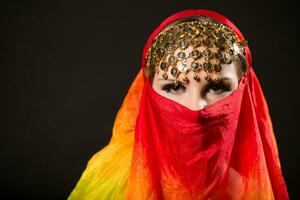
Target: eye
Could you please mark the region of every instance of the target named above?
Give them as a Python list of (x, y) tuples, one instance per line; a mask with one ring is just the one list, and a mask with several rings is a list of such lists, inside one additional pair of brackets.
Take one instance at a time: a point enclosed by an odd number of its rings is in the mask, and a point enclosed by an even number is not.
[(226, 84), (222, 81), (218, 82), (211, 82), (208, 84), (207, 91), (208, 92), (215, 94), (219, 94), (225, 92), (231, 91), (232, 90), (230, 86)]
[(162, 85), (162, 90), (166, 91), (168, 93), (179, 94), (185, 92), (185, 88), (182, 84), (178, 83), (176, 86), (174, 83), (169, 83), (171, 84), (167, 84), (163, 86)]

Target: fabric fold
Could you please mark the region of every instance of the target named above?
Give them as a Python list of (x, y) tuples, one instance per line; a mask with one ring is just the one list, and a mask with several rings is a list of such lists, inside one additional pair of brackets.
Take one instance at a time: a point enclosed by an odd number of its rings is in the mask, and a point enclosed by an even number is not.
[(243, 35), (231, 21), (218, 13), (207, 10), (187, 10), (176, 13), (165, 20), (156, 28), (147, 41), (144, 49), (141, 68), (131, 86), (117, 114), (109, 144), (92, 157), (76, 186), (70, 195), (68, 200), (81, 199), (94, 200), (92, 199), (165, 200), (173, 200), (177, 199), (190, 200), (218, 199), (247, 200), (257, 199), (272, 200), (285, 200), (289, 199), (287, 190), (281, 170), (277, 146), (267, 103), (258, 79), (253, 69), (250, 49), (245, 46), (248, 70), (239, 82), (238, 88), (228, 96), (200, 110), (192, 110), (155, 92), (144, 73), (147, 53), (151, 43), (161, 30), (171, 23), (182, 18), (192, 16), (206, 16), (217, 20), (233, 29), (240, 39), (244, 39)]

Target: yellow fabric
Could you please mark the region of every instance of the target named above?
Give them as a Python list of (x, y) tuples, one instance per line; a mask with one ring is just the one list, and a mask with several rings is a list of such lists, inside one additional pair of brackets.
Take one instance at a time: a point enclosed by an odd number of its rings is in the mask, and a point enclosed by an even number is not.
[(117, 114), (113, 128), (112, 137), (108, 145), (93, 156), (88, 163), (86, 168), (76, 186), (68, 198), (68, 200), (92, 200), (96, 199), (107, 200), (115, 199), (113, 200), (125, 199), (127, 182), (130, 170), (129, 171), (132, 155), (135, 124), (140, 102), (143, 86), (143, 80), (142, 69), (140, 69), (129, 90)]

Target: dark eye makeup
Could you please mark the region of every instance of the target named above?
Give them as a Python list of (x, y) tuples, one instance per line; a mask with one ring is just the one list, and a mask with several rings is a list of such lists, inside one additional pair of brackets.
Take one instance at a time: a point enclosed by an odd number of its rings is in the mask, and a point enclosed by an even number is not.
[(162, 91), (163, 90), (168, 93), (173, 93), (177, 94), (181, 92), (184, 92), (186, 88), (180, 83), (179, 82), (176, 86), (174, 83), (166, 83), (168, 84), (164, 84), (162, 87)]
[(206, 88), (206, 92), (208, 92), (218, 94), (225, 92), (231, 91), (232, 89), (229, 83), (223, 83), (225, 82), (221, 80), (220, 82), (213, 82), (213, 81), (208, 84)]
[[(209, 92), (210, 93), (219, 94), (225, 92), (231, 91), (232, 89), (229, 83), (223, 83), (225, 82), (221, 80), (220, 82), (216, 82), (212, 81), (208, 83), (205, 87), (205, 93)], [(168, 83), (164, 84), (161, 88), (163, 90), (167, 93), (179, 94), (180, 93), (185, 92), (186, 88), (185, 87), (182, 83), (179, 82), (176, 86), (174, 83)]]

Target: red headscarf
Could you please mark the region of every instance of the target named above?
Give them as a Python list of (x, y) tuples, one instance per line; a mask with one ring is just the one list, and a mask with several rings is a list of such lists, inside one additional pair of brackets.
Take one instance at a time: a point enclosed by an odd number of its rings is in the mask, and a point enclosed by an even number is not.
[(246, 57), (248, 65), (248, 71), (239, 82), (238, 88), (228, 96), (200, 110), (192, 110), (155, 92), (152, 87), (144, 72), (147, 52), (153, 40), (160, 32), (165, 27), (176, 20), (191, 16), (206, 16), (214, 19), (232, 28), (239, 38), (244, 39), (241, 33), (233, 23), (218, 13), (206, 10), (186, 10), (175, 14), (166, 19), (151, 35), (146, 44), (143, 54), (142, 67), (131, 86), (125, 99), (118, 113), (113, 130), (113, 136), (109, 144), (92, 158), (88, 166), (69, 199), (119, 199), (140, 200), (147, 199), (160, 200), (181, 199), (185, 200), (196, 199), (274, 199), (284, 200), (289, 199), (284, 179), (282, 175), (276, 142), (266, 101), (258, 80), (252, 68), (250, 50), (246, 46)]

